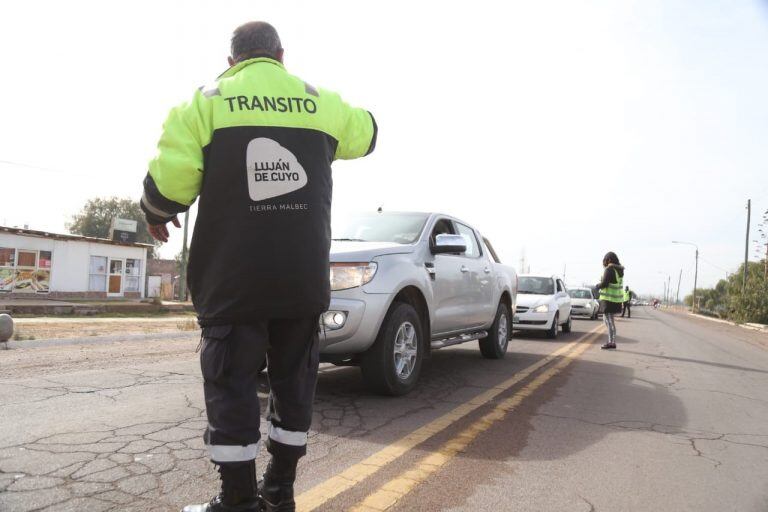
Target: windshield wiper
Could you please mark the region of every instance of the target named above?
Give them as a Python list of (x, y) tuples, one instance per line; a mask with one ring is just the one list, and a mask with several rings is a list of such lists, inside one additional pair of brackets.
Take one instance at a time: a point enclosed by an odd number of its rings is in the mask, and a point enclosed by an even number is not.
[(534, 294), (534, 292), (530, 291), (522, 290), (518, 290), (518, 293), (521, 294)]
[(333, 238), (332, 241), (349, 241), (362, 242), (366, 242), (366, 240), (355, 238)]

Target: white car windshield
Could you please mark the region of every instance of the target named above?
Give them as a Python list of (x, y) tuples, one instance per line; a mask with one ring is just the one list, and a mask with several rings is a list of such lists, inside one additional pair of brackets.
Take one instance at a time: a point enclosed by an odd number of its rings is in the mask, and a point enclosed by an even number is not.
[(519, 278), (518, 289), (518, 293), (523, 294), (529, 294), (550, 295), (554, 294), (554, 284), (552, 278), (542, 277), (535, 277), (525, 276)]
[(581, 290), (578, 289), (574, 290), (569, 290), (568, 292), (571, 297), (577, 299), (591, 299), (592, 297), (591, 292), (587, 290)]
[(418, 213), (371, 213), (369, 214), (358, 214), (346, 216), (334, 221), (332, 228), (332, 240), (339, 241), (390, 242), (390, 243), (409, 244), (416, 242), (420, 235), (428, 218), (428, 214)]

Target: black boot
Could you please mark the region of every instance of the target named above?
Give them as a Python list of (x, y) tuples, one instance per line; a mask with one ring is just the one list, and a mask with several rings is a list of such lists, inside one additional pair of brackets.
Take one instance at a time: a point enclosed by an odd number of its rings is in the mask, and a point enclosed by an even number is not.
[(260, 491), (260, 495), (266, 512), (295, 512), (296, 508), (294, 498), (294, 492), (293, 487), (296, 475), (296, 467), (298, 460), (284, 460), (278, 459), (273, 456), (265, 471)]
[(190, 505), (183, 508), (181, 512), (260, 512), (256, 475), (255, 461), (246, 461), (242, 462), (231, 462), (218, 464), (221, 482), (221, 491), (206, 504)]

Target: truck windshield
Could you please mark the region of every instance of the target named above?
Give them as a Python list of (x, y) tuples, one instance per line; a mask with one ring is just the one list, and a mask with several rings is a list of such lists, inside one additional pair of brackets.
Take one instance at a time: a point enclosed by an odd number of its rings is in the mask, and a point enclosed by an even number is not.
[(389, 243), (410, 244), (416, 242), (420, 235), (428, 218), (428, 214), (420, 213), (369, 213), (349, 215), (335, 219), (332, 228), (334, 242), (335, 241), (391, 242)]
[(525, 294), (529, 294), (550, 295), (554, 294), (554, 284), (552, 278), (544, 277), (537, 277), (525, 276), (519, 278), (518, 289), (518, 293)]

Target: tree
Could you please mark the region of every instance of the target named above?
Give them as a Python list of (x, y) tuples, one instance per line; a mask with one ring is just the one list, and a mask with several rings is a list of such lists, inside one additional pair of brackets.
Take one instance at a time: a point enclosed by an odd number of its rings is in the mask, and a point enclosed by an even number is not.
[[(743, 287), (743, 272), (744, 268), (743, 263), (737, 272), (730, 274), (727, 280), (720, 280), (713, 289), (696, 289), (697, 299), (702, 313), (714, 315), (741, 323), (749, 322), (768, 323), (768, 281), (765, 270), (768, 262), (762, 261), (760, 262), (749, 262), (747, 269), (748, 278), (746, 288)], [(685, 299), (686, 304), (691, 305), (692, 296), (688, 295)]]
[(79, 213), (73, 215), (67, 227), (71, 233), (100, 238), (108, 238), (112, 219), (116, 217), (127, 219), (136, 220), (138, 224), (137, 229), (137, 242), (152, 244), (153, 248), (148, 250), (148, 256), (153, 258), (155, 249), (162, 244), (153, 239), (149, 233), (147, 224), (138, 201), (125, 198), (111, 197), (109, 198), (95, 198), (88, 200)]

